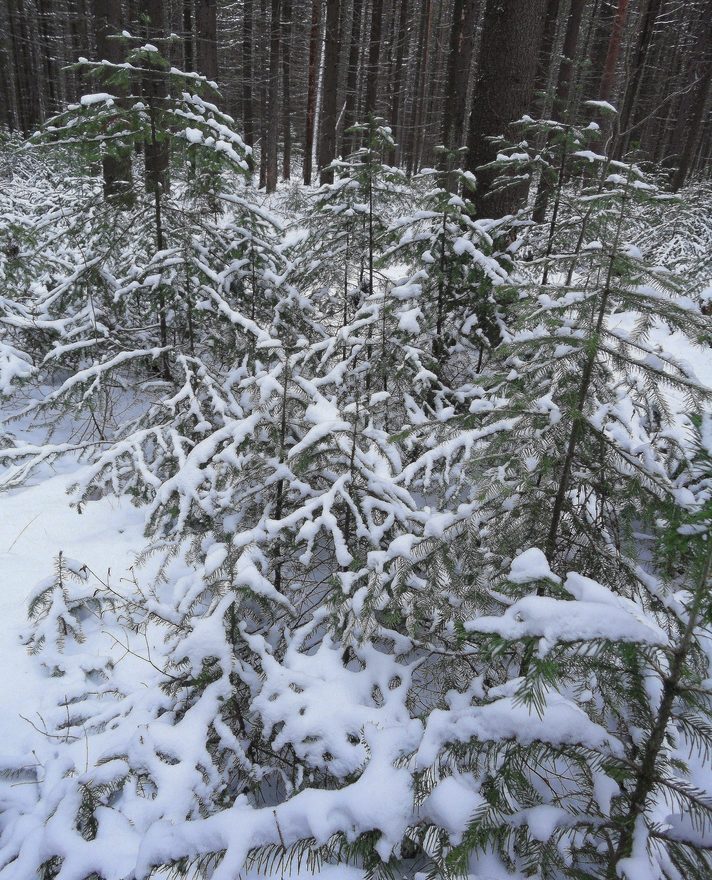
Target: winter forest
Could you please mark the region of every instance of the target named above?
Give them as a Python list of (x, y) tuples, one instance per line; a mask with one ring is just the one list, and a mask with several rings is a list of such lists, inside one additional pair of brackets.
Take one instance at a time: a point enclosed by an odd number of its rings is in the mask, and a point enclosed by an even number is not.
[(712, 1), (703, 0), (0, 0), (0, 880), (712, 880)]

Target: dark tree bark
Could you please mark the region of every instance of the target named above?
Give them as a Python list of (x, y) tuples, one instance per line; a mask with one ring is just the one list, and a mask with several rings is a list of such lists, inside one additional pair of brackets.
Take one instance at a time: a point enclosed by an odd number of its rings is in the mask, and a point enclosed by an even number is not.
[(453, 7), (452, 21), (450, 30), (445, 91), (445, 100), (443, 110), (441, 136), (443, 146), (450, 148), (454, 146), (452, 142), (452, 134), (454, 111), (454, 96), (458, 87), (457, 76), (457, 63), (464, 27), (464, 0), (454, 0)]
[(712, 87), (712, 1), (707, 0), (701, 12), (697, 27), (697, 37), (692, 53), (693, 61), (689, 75), (691, 81), (690, 86), (681, 105), (679, 117), (677, 121), (677, 130), (683, 134), (679, 142), (679, 158), (671, 182), (673, 190), (677, 191), (686, 181), (695, 164), (697, 152), (704, 138), (705, 121), (710, 101), (710, 91)]
[(269, 53), (270, 37), (268, 23), (268, 13), (267, 0), (260, 0), (256, 46), (258, 47), (256, 69), (260, 71), (258, 88), (259, 106), (260, 154), (259, 179), (259, 188), (266, 187), (268, 148), (267, 150), (268, 130), (268, 94), (269, 76), (264, 73), (269, 70)]
[(12, 133), (18, 126), (17, 109), (15, 101), (14, 72), (12, 61), (12, 46), (10, 36), (10, 27), (7, 8), (0, 8), (0, 112), (2, 121)]
[(413, 87), (409, 139), (407, 154), (406, 169), (408, 176), (417, 171), (419, 142), (418, 135), (422, 117), (423, 89), (424, 73), (427, 67), (432, 6), (432, 0), (427, 0), (421, 11), (419, 24), (418, 45), (414, 75), (414, 83)]
[(253, 93), (254, 84), (253, 73), (253, 0), (244, 0), (243, 13), (242, 42), (242, 114), (245, 141), (251, 148), (254, 144), (254, 118)]
[(401, 153), (401, 142), (403, 137), (402, 112), (404, 59), (407, 53), (410, 30), (407, 25), (409, 6), (408, 0), (401, 0), (399, 14), (398, 25), (396, 33), (396, 51), (392, 91), (390, 107), (390, 121), (397, 144), (391, 155), (390, 160), (392, 164), (396, 164), (400, 159)]
[(361, 46), (361, 37), (363, 18), (363, 0), (353, 0), (352, 7), (352, 24), (347, 69), (346, 90), (344, 108), (344, 113), (342, 153), (346, 155), (353, 151), (354, 141), (348, 130), (356, 123), (355, 112), (357, 100), (359, 62)]
[(282, 21), (282, 95), (283, 151), (282, 176), (284, 180), (289, 180), (291, 175), (292, 125), (291, 67), (292, 51), (292, 0), (283, 0)]
[(383, 0), (373, 0), (372, 8), (368, 58), (368, 65), (366, 86), (365, 109), (367, 115), (377, 113), (378, 87), (380, 70), (379, 65), (382, 34)]
[(450, 34), (446, 84), (443, 106), (441, 137), (443, 145), (449, 149), (457, 149), (463, 146), (464, 127), (467, 99), (467, 88), (474, 44), (478, 10), (481, 0), (455, 0), (453, 10), (453, 19)]
[(312, 11), (309, 44), (307, 101), (305, 127), (305, 145), (303, 169), (303, 178), (306, 185), (311, 184), (312, 170), (312, 160), (314, 140), (314, 134), (318, 65), (320, 19), (321, 9), (321, 0), (312, 0)]
[(38, 7), (39, 19), (38, 23), (43, 61), (47, 99), (47, 111), (54, 114), (60, 109), (61, 101), (60, 77), (56, 55), (55, 39), (52, 24), (54, 17), (50, 0), (38, 0)]
[(599, 99), (607, 101), (612, 97), (615, 82), (617, 65), (620, 54), (623, 32), (626, 19), (629, 0), (618, 0), (618, 2), (603, 68), (599, 92)]
[(15, 73), (15, 97), (17, 112), (17, 121), (24, 135), (29, 135), (42, 120), (39, 87), (39, 72), (33, 62), (31, 40), (25, 0), (8, 0), (8, 15)]
[[(574, 63), (584, 7), (586, 0), (572, 0), (568, 17), (562, 53), (562, 58), (558, 73), (556, 90), (554, 98), (553, 110), (554, 118), (560, 121), (569, 122), (568, 108)], [(556, 183), (550, 174), (542, 174), (539, 183), (532, 218), (535, 222), (540, 223), (544, 221), (550, 197)]]
[(554, 111), (558, 119), (567, 119), (572, 86), (574, 79), (574, 72), (580, 32), (586, 0), (572, 0), (568, 17), (562, 52), (562, 56), (557, 79), (557, 84), (554, 102)]
[(537, 94), (545, 93), (548, 85), (556, 39), (556, 35), (561, 11), (561, 0), (547, 0), (541, 47), (539, 55), (534, 89)]
[(329, 166), (335, 157), (336, 139), (338, 60), (339, 46), (338, 42), (339, 0), (326, 0), (325, 54), (324, 61), (323, 93), (319, 137), (318, 160), (321, 184), (333, 182), (333, 171)]
[(217, 57), (216, 0), (197, 0), (195, 17), (197, 41), (197, 71), (213, 81), (217, 80), (218, 72)]
[(634, 122), (635, 109), (639, 101), (642, 81), (653, 39), (655, 23), (660, 12), (662, 0), (648, 0), (643, 13), (638, 43), (634, 54), (630, 76), (625, 85), (625, 92), (620, 114), (620, 125), (621, 135), (618, 140), (616, 152), (618, 156), (627, 150), (629, 139), (625, 133)]
[[(163, 139), (157, 119), (157, 112), (165, 102), (168, 92), (166, 79), (162, 71), (149, 67), (143, 79), (143, 93), (150, 113), (152, 133), (151, 137), (145, 144), (144, 150), (145, 162), (145, 182), (147, 191), (158, 194), (167, 190), (168, 186), (169, 152), (168, 140)], [(162, 0), (140, 0), (140, 12), (146, 23), (144, 27), (147, 39), (165, 37), (164, 9)]]
[(194, 66), (193, 26), (193, 0), (183, 0), (183, 27), (184, 69), (187, 71), (194, 71)]
[[(468, 140), (468, 168), (472, 171), (494, 159), (496, 152), (487, 138), (507, 133), (508, 125), (519, 118), (531, 108), (534, 91), (534, 82), (545, 13), (545, 0), (487, 0), (484, 18), (483, 32)], [(478, 187), (475, 200), (478, 213), (482, 216), (498, 217), (516, 210), (525, 194), (520, 188), (511, 188), (488, 199), (493, 176), (492, 171), (478, 173)]]
[(279, 110), (280, 45), (281, 41), (281, 13), (282, 5), (281, 0), (272, 0), (271, 5), (270, 40), (269, 78), (268, 104), (268, 123), (266, 153), (266, 169), (265, 182), (267, 193), (276, 191), (278, 174), (278, 142), (280, 115)]

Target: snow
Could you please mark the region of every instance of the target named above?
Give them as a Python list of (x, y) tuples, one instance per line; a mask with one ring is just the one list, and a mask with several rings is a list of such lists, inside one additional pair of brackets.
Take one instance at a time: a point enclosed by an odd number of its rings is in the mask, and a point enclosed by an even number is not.
[(618, 112), (616, 108), (613, 105), (606, 101), (600, 100), (587, 100), (583, 102), (587, 106), (597, 109), (605, 111), (611, 114), (617, 114)]
[(97, 104), (104, 103), (111, 105), (114, 103), (114, 97), (107, 93), (98, 93), (92, 94), (83, 95), (80, 99), (81, 106), (90, 107)]
[(429, 795), (419, 810), (419, 815), (436, 823), (447, 831), (453, 843), (457, 844), (461, 839), (464, 832), (472, 820), (478, 808), (487, 803), (473, 788), (471, 779), (460, 777), (450, 776), (440, 781)]
[[(13, 671), (12, 676), (5, 676), (0, 687), (0, 701), (4, 708), (0, 716), (0, 764), (36, 750), (40, 754), (46, 746), (44, 738), (33, 729), (30, 722), (37, 724), (55, 696), (56, 688), (48, 688), (48, 680), (35, 665), (30, 662), (20, 636), (27, 630), (27, 603), (38, 583), (45, 581), (59, 550), (103, 576), (109, 571), (126, 573), (134, 562), (134, 555), (143, 543), (143, 514), (131, 505), (129, 500), (108, 497), (94, 504), (91, 515), (80, 514), (70, 506), (67, 492), (77, 475), (76, 467), (67, 462), (55, 476), (45, 471), (41, 482), (5, 493), (2, 498), (2, 515), (0, 519), (0, 564), (3, 585), (0, 602), (3, 626), (0, 630), (0, 667)], [(21, 714), (29, 717), (29, 722), (19, 721)], [(118, 660), (120, 652), (111, 651)]]
[[(711, 353), (654, 317), (671, 306), (664, 284), (627, 291), (653, 313), (640, 335), (641, 313), (613, 311), (595, 340), (596, 380), (580, 414), (571, 410), (600, 292), (590, 279), (535, 281), (540, 271), (515, 255), (524, 238), (496, 253), (503, 221), (472, 220), (465, 202), (427, 182), (401, 218), (386, 209), (373, 289), (365, 281), (369, 201), (361, 178), (344, 162), (301, 217), (284, 207), (285, 192), (257, 206), (241, 177), (248, 151), (215, 106), (186, 92), (173, 112), (171, 135), (225, 162), (219, 192), (187, 224), (189, 181), (178, 179), (175, 204), (166, 193), (167, 244), (159, 250), (135, 238), (123, 265), (104, 257), (95, 237), (84, 253), (41, 237), (44, 265), (2, 316), (0, 390), (12, 419), (2, 423), (0, 662), (10, 672), (0, 686), (0, 770), (21, 774), (19, 784), (0, 778), (0, 878), (29, 880), (46, 858), (62, 857), (59, 880), (143, 880), (181, 859), (210, 859), (212, 880), (254, 877), (244, 861), (254, 848), (360, 841), (385, 863), (398, 859), (410, 828), (446, 857), (500, 791), (500, 810), (487, 810), (514, 862), (511, 872), (493, 850), (470, 855), (472, 878), (521, 877), (525, 859), (511, 844), (518, 829), (574, 861), (582, 834), (598, 846), (600, 817), (625, 808), (610, 757), (632, 764), (646, 731), (637, 724), (658, 712), (670, 659), (695, 586), (681, 565), (667, 585), (650, 544), (668, 528), (664, 520), (637, 522), (634, 475), (675, 508), (692, 555), (707, 527), (698, 515), (709, 494), (706, 465), (687, 461), (695, 454), (691, 393), (712, 384)], [(639, 706), (606, 712), (611, 669), (634, 658), (645, 683)], [(574, 418), (593, 442), (576, 445), (556, 548), (545, 540)], [(651, 799), (645, 815), (677, 835), (709, 843), (686, 813)], [(641, 822), (632, 854), (618, 865), (629, 880), (661, 876)], [(615, 247), (605, 228), (594, 225), (580, 265), (595, 278)], [(294, 877), (363, 878), (364, 869), (327, 864), (318, 872), (295, 868)], [(398, 193), (402, 175), (392, 168), (371, 193), (382, 205)], [(624, 232), (622, 253), (635, 271), (645, 268), (646, 249)], [(685, 779), (712, 786), (703, 755), (693, 755)], [(167, 297), (168, 346), (158, 346), (157, 299)], [(692, 295), (677, 300), (682, 318), (701, 322), (699, 303)], [(90, 792), (95, 800), (92, 834), (76, 815)], [(634, 170), (613, 162), (609, 183), (626, 187)], [(676, 758), (688, 750), (684, 730), (664, 744)], [(436, 311), (443, 285), (441, 253), (448, 259), (446, 314)], [(81, 118), (108, 101), (112, 96), (89, 95)], [(609, 490), (626, 497), (620, 511), (607, 510)], [(52, 209), (41, 216), (48, 227), (67, 220)], [(702, 420), (702, 443), (712, 448), (710, 417)], [(507, 344), (494, 353), (489, 344), (498, 327)], [(46, 438), (42, 423), (59, 414), (53, 437)], [(526, 161), (529, 152), (502, 153), (505, 162)], [(660, 380), (661, 396), (649, 395), (645, 383)], [(120, 249), (119, 231), (110, 229), (111, 251)], [(529, 793), (515, 793), (508, 770)], [(584, 162), (608, 161), (582, 149)], [(270, 876), (290, 876), (276, 861)]]
[(539, 548), (533, 547), (521, 553), (512, 561), (508, 578), (512, 583), (523, 584), (543, 580), (550, 580), (558, 583), (560, 579), (552, 573), (545, 555)]

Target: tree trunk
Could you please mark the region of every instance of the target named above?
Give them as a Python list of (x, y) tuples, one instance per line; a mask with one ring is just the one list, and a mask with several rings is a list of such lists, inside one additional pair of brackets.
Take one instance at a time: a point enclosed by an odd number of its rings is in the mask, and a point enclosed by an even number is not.
[(352, 7), (352, 20), (349, 53), (347, 67), (346, 89), (344, 111), (342, 154), (347, 155), (352, 152), (354, 142), (352, 136), (347, 132), (356, 121), (355, 115), (358, 86), (358, 74), (361, 43), (361, 37), (363, 17), (363, 0), (353, 0)]
[(617, 64), (620, 54), (623, 31), (626, 19), (629, 0), (618, 0), (618, 2), (603, 69), (599, 91), (600, 100), (608, 101), (612, 95), (615, 82)]
[(216, 0), (197, 0), (196, 7), (197, 65), (198, 71), (210, 80), (215, 81), (218, 75), (217, 54), (217, 33), (216, 10)]
[(336, 139), (338, 60), (339, 47), (338, 42), (339, 0), (326, 0), (326, 17), (323, 97), (320, 124), (318, 158), (321, 184), (333, 182), (333, 170), (329, 166), (335, 156)]
[(457, 79), (458, 67), (457, 62), (463, 35), (464, 23), (464, 0), (454, 0), (451, 28), (450, 29), (445, 90), (445, 100), (443, 106), (441, 137), (442, 145), (449, 149), (454, 147), (452, 135), (454, 112), (455, 94), (459, 85), (463, 88), (465, 84), (458, 84)]
[[(568, 109), (573, 69), (584, 6), (587, 0), (572, 0), (568, 17), (561, 62), (559, 69), (553, 107), (553, 113), (555, 120), (568, 121)], [(537, 223), (542, 223), (545, 218), (549, 200), (554, 186), (554, 179), (553, 175), (542, 173), (539, 182), (532, 219)], [(563, 174), (564, 170), (562, 167), (558, 173)]]
[[(545, 17), (540, 50), (539, 54), (534, 88), (538, 98), (545, 93), (550, 80), (553, 52), (555, 47), (559, 18), (561, 10), (561, 0), (547, 0)], [(546, 106), (546, 101), (540, 101), (542, 107)]]
[(660, 9), (662, 0), (648, 0), (643, 16), (637, 47), (632, 65), (632, 71), (626, 83), (624, 98), (620, 115), (620, 127), (621, 131), (616, 148), (616, 154), (620, 157), (628, 148), (629, 136), (625, 134), (634, 122), (635, 110), (638, 105), (643, 77), (654, 33), (654, 28)]
[(289, 180), (291, 175), (292, 117), (291, 78), (292, 36), (292, 0), (283, 0), (282, 33), (282, 94), (283, 152), (282, 175), (284, 180)]
[(366, 101), (365, 108), (367, 115), (375, 114), (377, 110), (380, 53), (381, 43), (383, 8), (383, 0), (373, 0), (368, 56), (368, 64), (366, 88)]
[(253, 0), (244, 0), (243, 13), (242, 46), (242, 105), (243, 127), (246, 145), (254, 147), (254, 110), (252, 94), (254, 85), (252, 60), (253, 56)]
[(401, 156), (402, 124), (401, 106), (403, 98), (403, 76), (404, 60), (408, 46), (410, 30), (407, 26), (409, 5), (408, 0), (401, 0), (396, 41), (397, 42), (390, 110), (390, 121), (397, 144), (390, 158), (391, 163), (395, 164), (399, 161)]
[(317, 79), (317, 69), (319, 53), (319, 41), (321, 0), (312, 0), (312, 10), (309, 47), (307, 101), (305, 127), (305, 141), (303, 167), (303, 178), (306, 185), (311, 185), (316, 101)]
[(281, 0), (272, 0), (271, 7), (269, 76), (267, 147), (265, 185), (267, 193), (276, 191), (278, 174), (278, 142), (280, 115), (279, 110), (280, 47), (281, 39)]
[[(507, 133), (508, 125), (519, 118), (530, 109), (533, 99), (535, 75), (545, 11), (545, 0), (487, 0), (484, 18), (483, 32), (468, 140), (468, 167), (471, 172), (494, 159), (497, 152), (487, 138)], [(491, 171), (478, 173), (478, 187), (475, 200), (479, 216), (498, 217), (515, 211), (527, 194), (521, 188), (511, 188), (488, 199), (489, 192), (494, 176)]]
[(193, 33), (193, 0), (183, 0), (183, 26), (184, 70), (193, 72), (194, 68)]
[[(169, 147), (167, 140), (162, 139), (157, 120), (158, 112), (164, 104), (168, 94), (166, 78), (162, 70), (148, 67), (143, 78), (143, 90), (151, 119), (152, 135), (145, 145), (144, 153), (145, 159), (145, 183), (147, 191), (156, 193), (165, 192), (168, 187)], [(148, 39), (165, 36), (163, 0), (141, 0), (140, 10), (145, 22), (145, 32)]]

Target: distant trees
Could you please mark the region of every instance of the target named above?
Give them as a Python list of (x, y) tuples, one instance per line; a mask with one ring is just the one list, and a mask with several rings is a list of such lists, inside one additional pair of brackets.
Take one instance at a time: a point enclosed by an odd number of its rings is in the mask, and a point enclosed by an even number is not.
[[(170, 61), (218, 81), (224, 105), (260, 158), (260, 182), (274, 189), (279, 172), (288, 179), (298, 167), (306, 182), (359, 145), (348, 130), (371, 112), (391, 125), (395, 143), (390, 159), (411, 174), (438, 163), (437, 146), (457, 151), (468, 145), (467, 169), (474, 171), (495, 156), (489, 137), (510, 134), (507, 126), (523, 113), (537, 110), (572, 123), (581, 118), (582, 101), (602, 98), (619, 108), (618, 120), (611, 123), (611, 150), (619, 159), (636, 150), (636, 156), (662, 162), (670, 170), (675, 187), (708, 167), (712, 129), (710, 122), (712, 61), (710, 57), (712, 8), (711, 0), (602, 0), (593, 4), (580, 0), (250, 0), (233, 3), (221, 0), (125, 0), (104, 4), (90, 0), (7, 0), (0, 8), (0, 125), (28, 135), (48, 116), (92, 87), (71, 64), (79, 57), (95, 58), (107, 53), (107, 36), (112, 29), (141, 33), (147, 6), (161, 10), (161, 36), (175, 35)], [(478, 173), (477, 210), (492, 214), (517, 206), (516, 192), (487, 199), (488, 173)]]

